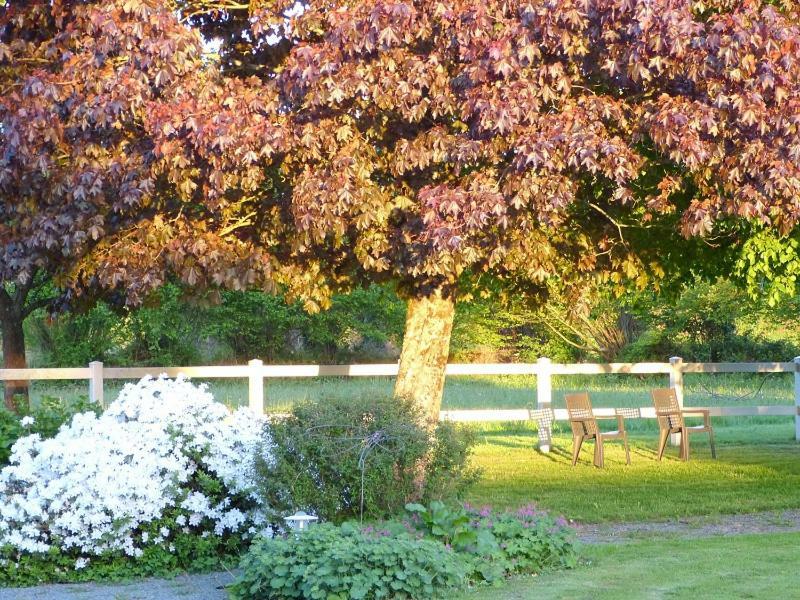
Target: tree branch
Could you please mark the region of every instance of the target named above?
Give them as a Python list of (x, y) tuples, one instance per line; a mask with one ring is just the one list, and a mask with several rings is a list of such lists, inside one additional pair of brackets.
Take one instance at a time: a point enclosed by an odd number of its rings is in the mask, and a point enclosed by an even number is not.
[(34, 280), (33, 274), (24, 284), (15, 283), (15, 291), (13, 299), (14, 304), (19, 307), (23, 307), (27, 299), (29, 293), (33, 286)]
[(588, 202), (589, 206), (593, 208), (608, 219), (618, 230), (619, 239), (625, 247), (628, 247), (627, 241), (623, 235), (622, 229), (628, 225), (620, 223), (599, 206), (592, 202)]
[(40, 298), (32, 302), (25, 305), (22, 311), (23, 318), (26, 318), (36, 310), (40, 308), (44, 308), (51, 304), (56, 298), (54, 297), (46, 297), (44, 298)]
[(566, 343), (580, 350), (591, 351), (597, 351), (597, 348), (593, 348), (584, 344), (580, 344), (573, 341), (568, 338), (547, 320), (542, 318), (541, 322), (549, 329)]

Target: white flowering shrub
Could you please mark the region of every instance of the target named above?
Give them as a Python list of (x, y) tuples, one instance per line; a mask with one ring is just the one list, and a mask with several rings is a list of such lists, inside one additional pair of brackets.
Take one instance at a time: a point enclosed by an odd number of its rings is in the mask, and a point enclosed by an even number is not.
[(264, 528), (265, 512), (253, 490), (252, 473), (256, 449), (264, 440), (264, 421), (243, 408), (233, 413), (214, 399), (204, 386), (196, 386), (183, 379), (149, 378), (126, 386), (113, 404), (99, 416), (91, 412), (77, 414), (49, 440), (33, 434), (19, 439), (12, 448), (9, 463), (0, 473), (0, 583), (25, 579), (22, 570), (36, 564), (36, 557), (58, 564), (64, 571), (111, 564), (114, 559), (140, 559), (153, 565), (152, 571), (187, 567), (237, 549), (249, 537)]

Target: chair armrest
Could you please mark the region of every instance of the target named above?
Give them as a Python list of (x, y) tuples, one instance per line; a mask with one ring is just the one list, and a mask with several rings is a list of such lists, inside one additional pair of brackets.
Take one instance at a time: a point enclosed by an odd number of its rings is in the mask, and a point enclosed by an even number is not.
[(582, 422), (595, 421), (597, 417), (592, 416), (590, 417), (574, 417), (568, 418), (569, 423), (570, 422)]
[(680, 413), (680, 411), (668, 410), (670, 411), (663, 411), (655, 410), (655, 413), (657, 417), (665, 417), (674, 416)]
[(702, 416), (706, 427), (710, 427), (710, 411), (707, 409), (682, 409), (680, 414), (687, 415), (695, 415)]
[(599, 420), (608, 420), (615, 419), (617, 422), (617, 430), (621, 432), (625, 432), (624, 416), (619, 414), (615, 415), (608, 415), (596, 416), (595, 418)]

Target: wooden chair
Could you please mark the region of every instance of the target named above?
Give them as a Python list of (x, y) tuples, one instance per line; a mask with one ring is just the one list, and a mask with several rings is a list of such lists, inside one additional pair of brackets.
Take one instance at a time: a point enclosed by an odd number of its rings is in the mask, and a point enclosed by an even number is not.
[[(710, 415), (708, 409), (681, 409), (674, 389), (670, 388), (654, 389), (651, 393), (660, 430), (658, 453), (658, 461), (662, 459), (669, 434), (680, 433), (680, 458), (685, 461), (689, 460), (690, 453), (689, 446), (689, 434), (696, 433), (708, 433), (711, 449), (712, 458), (716, 458), (713, 430), (710, 421)], [(697, 426), (687, 426), (684, 421), (684, 415), (702, 415), (705, 424)]]
[(554, 414), (551, 408), (537, 409), (529, 408), (529, 419), (537, 421), (537, 426), (538, 444), (539, 448), (546, 452), (549, 451), (552, 440), (552, 425), (555, 420)]
[[(584, 393), (566, 394), (565, 399), (570, 424), (573, 436), (573, 455), (572, 466), (576, 465), (583, 442), (589, 439), (593, 439), (595, 443), (594, 456), (594, 462), (595, 466), (602, 468), (604, 464), (604, 441), (610, 439), (622, 439), (625, 448), (627, 464), (630, 464), (630, 455), (627, 434), (622, 413), (611, 417), (594, 416), (588, 393)], [(602, 432), (598, 426), (597, 419), (616, 418), (618, 427), (615, 431)]]

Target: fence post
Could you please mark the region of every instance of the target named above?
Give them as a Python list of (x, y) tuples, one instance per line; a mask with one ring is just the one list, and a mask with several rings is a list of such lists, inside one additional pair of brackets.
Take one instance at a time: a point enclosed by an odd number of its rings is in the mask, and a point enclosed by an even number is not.
[(258, 415), (264, 414), (264, 391), (263, 362), (258, 359), (253, 359), (247, 363), (250, 368), (249, 379), (249, 407), (251, 411)]
[[(684, 382), (682, 366), (683, 361), (681, 357), (670, 357), (669, 362), (671, 367), (669, 377), (669, 387), (674, 389), (680, 408), (683, 409), (684, 405)], [(680, 434), (672, 434), (670, 437), (670, 442), (674, 447), (680, 444)]]
[(104, 387), (103, 362), (97, 361), (93, 361), (89, 363), (90, 378), (89, 381), (89, 397), (90, 401), (99, 405), (103, 408), (105, 408), (104, 397)]
[(794, 387), (795, 405), (796, 409), (795, 413), (795, 433), (796, 441), (800, 441), (800, 357), (795, 357), (794, 360), (795, 365), (794, 382)]
[[(540, 357), (537, 362), (537, 409), (552, 409), (552, 392), (551, 369), (551, 359), (544, 357)], [(550, 451), (550, 443), (552, 432), (552, 427), (548, 419), (547, 432), (539, 432), (539, 450), (546, 453)], [(542, 423), (540, 420), (540, 428)]]

